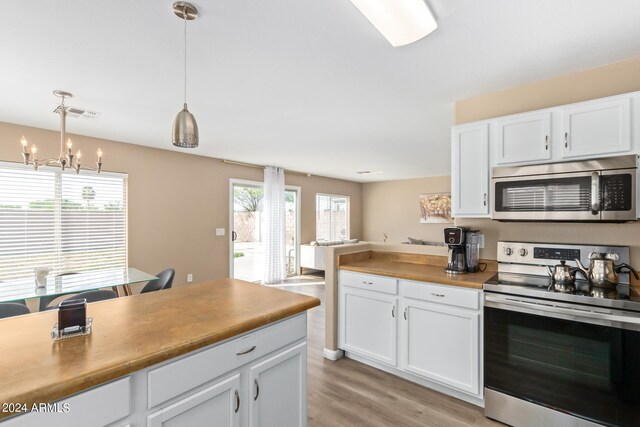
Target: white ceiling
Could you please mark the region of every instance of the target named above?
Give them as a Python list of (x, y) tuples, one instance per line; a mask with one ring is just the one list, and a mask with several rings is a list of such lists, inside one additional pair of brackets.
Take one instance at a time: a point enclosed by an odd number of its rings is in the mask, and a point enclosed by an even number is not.
[[(202, 16), (189, 24), (189, 108), (200, 126), (200, 147), (188, 153), (260, 164), (271, 164), (314, 174), (364, 181), (375, 181), (449, 174), (449, 134), (455, 100), (625, 59), (640, 54), (640, 0), (427, 0), (440, 25), (434, 33), (409, 46), (393, 49), (349, 0), (194, 0)], [(102, 113), (98, 120), (69, 119), (68, 132), (175, 150), (170, 142), (172, 121), (182, 104), (182, 23), (171, 11), (172, 0), (118, 0), (0, 1), (0, 121), (53, 129), (59, 128), (52, 89), (69, 90), (76, 97), (68, 104)], [(355, 174), (359, 170), (384, 171), (368, 177)]]

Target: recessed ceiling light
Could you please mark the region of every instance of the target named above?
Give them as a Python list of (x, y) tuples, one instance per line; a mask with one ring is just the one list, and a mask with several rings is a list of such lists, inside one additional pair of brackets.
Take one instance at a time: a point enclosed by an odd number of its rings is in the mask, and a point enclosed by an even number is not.
[(410, 44), (424, 37), (437, 29), (437, 22), (424, 0), (350, 0), (394, 47)]
[(380, 171), (358, 171), (357, 174), (364, 175), (368, 175), (381, 174), (385, 172)]

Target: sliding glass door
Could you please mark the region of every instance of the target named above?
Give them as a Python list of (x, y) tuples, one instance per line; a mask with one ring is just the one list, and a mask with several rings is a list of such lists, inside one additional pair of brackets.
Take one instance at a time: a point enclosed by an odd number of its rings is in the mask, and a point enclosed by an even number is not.
[[(262, 217), (263, 183), (259, 182), (239, 180), (230, 180), (230, 227), (231, 231), (230, 254), (230, 277), (251, 282), (261, 282), (264, 275), (264, 249), (262, 239)], [(285, 194), (286, 218), (286, 234), (285, 238), (286, 246), (285, 259), (287, 276), (297, 275), (299, 271), (299, 245), (300, 223), (299, 217), (300, 211), (300, 187), (287, 186)]]

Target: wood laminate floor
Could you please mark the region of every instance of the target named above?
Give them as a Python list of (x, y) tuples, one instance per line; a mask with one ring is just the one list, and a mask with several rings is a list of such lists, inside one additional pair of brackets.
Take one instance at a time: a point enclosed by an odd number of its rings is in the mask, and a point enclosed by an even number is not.
[(440, 426), (444, 427), (473, 426), (503, 426), (501, 424), (485, 418), (480, 408), (413, 383), (374, 368), (346, 358), (333, 362), (323, 358), (324, 340), (324, 286), (320, 285), (299, 286), (283, 286), (279, 288), (319, 297), (323, 305), (308, 311), (308, 427), (368, 426), (374, 427), (401, 426)]

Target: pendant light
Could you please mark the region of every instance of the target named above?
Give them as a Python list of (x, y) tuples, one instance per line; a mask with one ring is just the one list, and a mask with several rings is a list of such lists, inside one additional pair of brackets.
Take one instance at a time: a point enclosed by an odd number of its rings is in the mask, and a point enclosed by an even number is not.
[(198, 127), (194, 116), (188, 111), (186, 98), (187, 86), (187, 21), (196, 19), (198, 15), (196, 7), (189, 3), (185, 2), (174, 2), (173, 7), (174, 14), (184, 20), (184, 101), (183, 108), (177, 115), (173, 124), (172, 141), (174, 146), (186, 148), (194, 148), (199, 146), (199, 140)]

